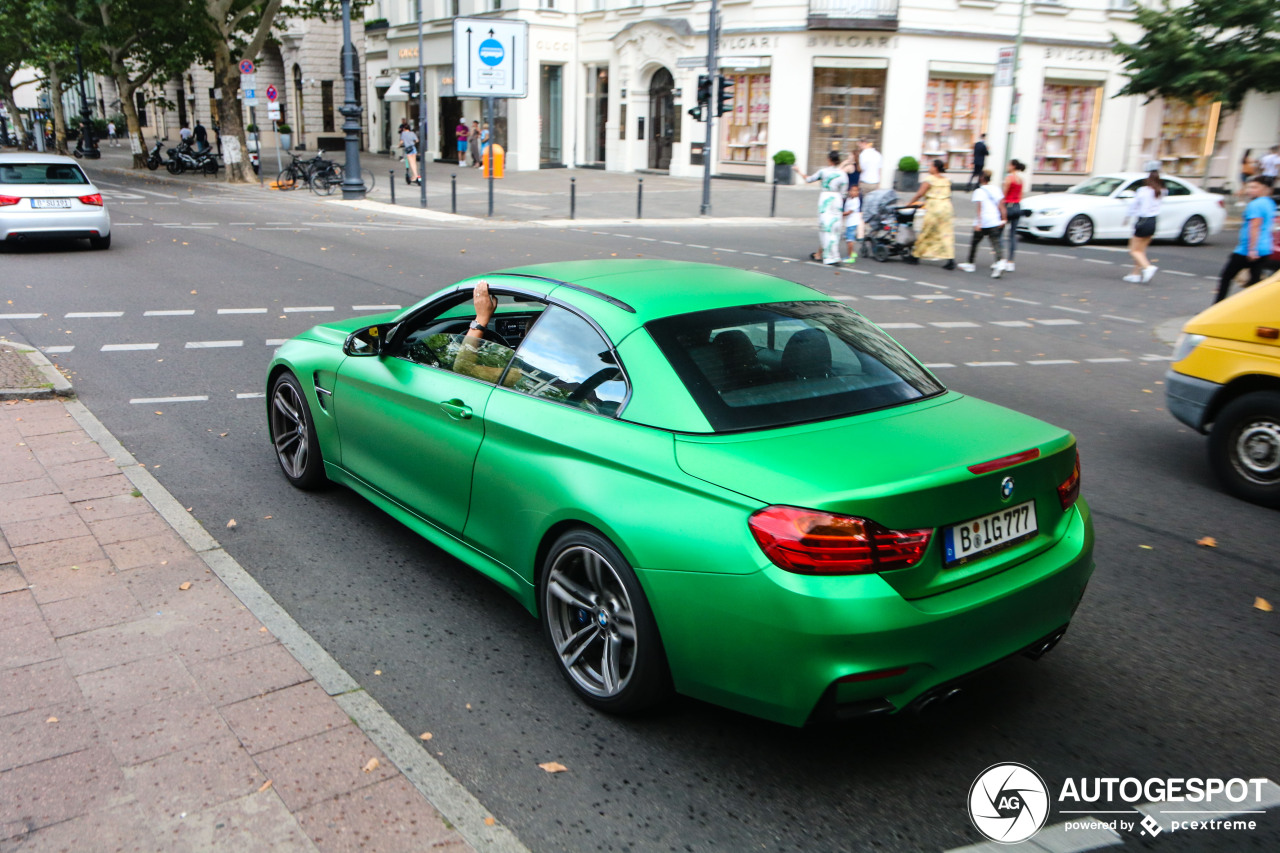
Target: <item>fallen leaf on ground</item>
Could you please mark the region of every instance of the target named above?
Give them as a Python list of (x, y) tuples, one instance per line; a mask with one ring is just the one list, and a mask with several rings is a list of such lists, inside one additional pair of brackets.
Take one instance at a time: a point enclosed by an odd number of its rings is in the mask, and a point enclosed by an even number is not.
[(230, 519), (225, 527), (229, 528), (233, 528), (237, 527), (237, 523), (235, 519)]
[(380, 670), (375, 670), (374, 674), (377, 675), (381, 675), (382, 673), (383, 672), (379, 669)]
[(273, 780), (269, 779), (262, 784), (258, 790), (258, 793), (261, 793), (271, 788), (273, 784)]
[(219, 434), (220, 437), (225, 437), (229, 434), (225, 432)]
[(273, 516), (271, 515), (263, 516), (264, 520), (268, 520), (273, 518)]
[(1217, 548), (1217, 543), (1214, 537), (1205, 536), (1197, 540), (1196, 544), (1201, 546), (1213, 548)]
[(569, 768), (557, 762), (552, 761), (550, 762), (540, 763), (538, 766), (548, 773), (566, 772)]
[(161, 411), (155, 411), (154, 414), (158, 415), (162, 415), (164, 413)]
[(58, 718), (55, 716), (50, 716), (46, 721), (46, 723), (55, 723), (59, 722)]
[(370, 759), (368, 763), (363, 768), (363, 772), (368, 773), (372, 772), (380, 766), (379, 760), (375, 757)]
[(1153, 546), (1145, 545), (1140, 545), (1138, 546), (1142, 549), (1149, 550), (1154, 550)]
[(183, 591), (189, 590), (192, 585), (190, 581), (180, 584), (179, 589)]
[(1256, 597), (1253, 607), (1265, 612), (1273, 612), (1273, 607), (1267, 600), (1260, 597)]
[(467, 710), (471, 710), (472, 708), (471, 704), (469, 703), (468, 702), (465, 706)]
[(433, 735), (429, 732), (424, 732), (419, 736), (421, 741), (428, 741), (432, 739)]
[(259, 632), (261, 633), (265, 633), (269, 630), (264, 626), (259, 628)]
[(484, 824), (487, 826), (491, 826), (495, 825), (496, 821), (493, 817), (486, 817), (484, 820)]

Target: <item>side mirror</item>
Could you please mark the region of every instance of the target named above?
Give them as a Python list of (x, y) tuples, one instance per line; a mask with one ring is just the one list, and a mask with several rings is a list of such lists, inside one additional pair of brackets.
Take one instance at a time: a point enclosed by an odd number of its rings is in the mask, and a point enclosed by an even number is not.
[(374, 325), (351, 333), (346, 339), (343, 346), (343, 353), (351, 357), (361, 357), (376, 356), (381, 353), (385, 340), (385, 335), (391, 327)]
[(1133, 191), (1129, 190), (1125, 190), (1120, 192), (1116, 194), (1115, 198), (1119, 200), (1126, 200), (1134, 198), (1137, 194)]

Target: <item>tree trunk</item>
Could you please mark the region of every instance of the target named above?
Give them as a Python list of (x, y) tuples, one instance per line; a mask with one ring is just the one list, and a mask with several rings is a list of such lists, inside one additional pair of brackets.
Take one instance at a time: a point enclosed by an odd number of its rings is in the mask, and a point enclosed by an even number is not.
[(10, 122), (14, 127), (24, 148), (32, 139), (21, 120), (21, 116), (16, 105), (13, 88), (7, 78), (0, 81), (0, 93), (10, 118)]
[(237, 95), (240, 90), (240, 72), (226, 41), (221, 41), (215, 45), (214, 58), (214, 75), (221, 92), (221, 101), (219, 107), (220, 127), (219, 134), (222, 141), (226, 178), (227, 183), (255, 183), (256, 179), (249, 160), (241, 103)]
[(49, 76), (48, 80), (54, 123), (55, 147), (56, 151), (64, 155), (68, 153), (67, 140), (67, 130), (64, 106), (62, 100), (63, 87), (61, 74), (57, 62), (51, 62), (48, 68)]
[(139, 84), (130, 80), (126, 69), (120, 68), (113, 76), (117, 86), (122, 110), (125, 116), (134, 169), (145, 170), (147, 158), (145, 140), (136, 107), (134, 95)]

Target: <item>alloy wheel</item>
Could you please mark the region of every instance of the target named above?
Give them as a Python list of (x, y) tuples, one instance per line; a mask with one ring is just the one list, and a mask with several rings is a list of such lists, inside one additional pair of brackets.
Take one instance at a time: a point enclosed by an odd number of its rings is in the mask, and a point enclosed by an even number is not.
[(298, 389), (292, 382), (282, 381), (276, 385), (273, 395), (271, 409), (271, 421), (273, 440), (278, 459), (285, 473), (292, 479), (301, 479), (306, 473), (309, 449), (308, 428), (304, 411), (305, 402), (301, 398)]
[(609, 698), (619, 695), (627, 686), (635, 671), (638, 651), (635, 613), (630, 597), (617, 569), (599, 552), (584, 546), (572, 546), (561, 552), (551, 567), (546, 582), (544, 602), (552, 643), (564, 669), (582, 690), (596, 697)]

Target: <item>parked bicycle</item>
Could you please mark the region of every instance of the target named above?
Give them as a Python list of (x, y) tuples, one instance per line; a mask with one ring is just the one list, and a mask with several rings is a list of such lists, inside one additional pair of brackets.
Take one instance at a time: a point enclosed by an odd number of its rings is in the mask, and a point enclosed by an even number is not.
[[(337, 163), (328, 163), (328, 165), (317, 169), (310, 179), (310, 188), (315, 194), (327, 196), (332, 194), (336, 189), (340, 189), (345, 178), (345, 174), (343, 166)], [(370, 169), (362, 168), (361, 175), (366, 191), (372, 191), (375, 184), (374, 174)]]
[(319, 153), (315, 157), (305, 160), (299, 158), (296, 154), (292, 154), (290, 163), (283, 168), (277, 178), (276, 185), (279, 190), (294, 190), (298, 185), (309, 186), (312, 175), (318, 170), (333, 165), (333, 161), (324, 160)]

